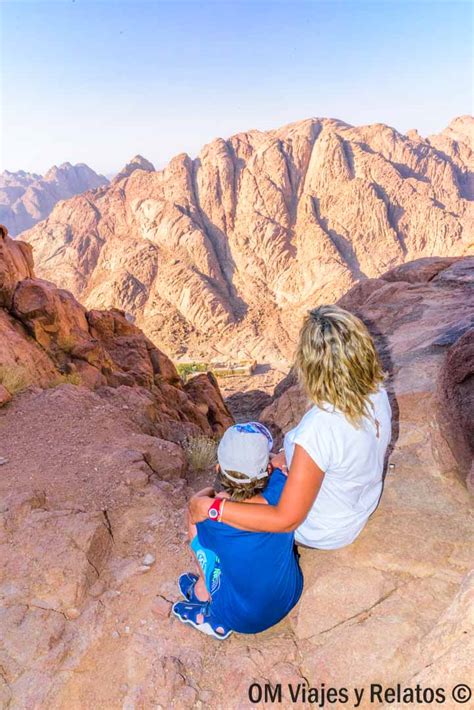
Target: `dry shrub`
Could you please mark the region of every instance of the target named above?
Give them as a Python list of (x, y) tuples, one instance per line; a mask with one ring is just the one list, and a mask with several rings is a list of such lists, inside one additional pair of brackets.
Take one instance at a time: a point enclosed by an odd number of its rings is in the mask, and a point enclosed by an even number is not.
[(58, 337), (57, 344), (62, 351), (66, 353), (71, 353), (73, 349), (76, 344), (76, 339), (71, 335), (63, 335)]
[(13, 395), (22, 391), (28, 387), (31, 383), (27, 371), (23, 366), (14, 364), (8, 365), (0, 365), (0, 383)]
[(217, 462), (217, 443), (215, 439), (204, 435), (189, 437), (183, 442), (183, 446), (188, 462), (189, 466), (192, 470), (199, 471), (207, 470), (214, 466)]
[(74, 372), (72, 373), (59, 375), (49, 383), (48, 387), (52, 388), (64, 384), (70, 384), (78, 386), (82, 384), (82, 380), (79, 373)]

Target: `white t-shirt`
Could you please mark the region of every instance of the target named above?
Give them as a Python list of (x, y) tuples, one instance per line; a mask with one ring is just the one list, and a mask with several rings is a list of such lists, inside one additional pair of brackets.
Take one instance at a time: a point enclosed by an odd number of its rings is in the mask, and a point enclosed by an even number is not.
[(385, 453), (391, 438), (391, 409), (386, 391), (381, 387), (370, 399), (374, 407), (373, 414), (379, 425), (379, 438), (374, 420), (364, 418), (360, 429), (355, 428), (341, 412), (328, 405), (324, 409), (314, 405), (296, 427), (287, 433), (284, 439), (284, 447), (287, 463), (290, 467), (295, 445), (299, 444), (325, 474), (319, 493), (305, 521), (300, 525), (295, 534), (296, 541), (311, 547), (322, 549), (335, 549), (350, 544), (362, 530), (368, 518), (377, 506), (382, 490), (382, 481)]

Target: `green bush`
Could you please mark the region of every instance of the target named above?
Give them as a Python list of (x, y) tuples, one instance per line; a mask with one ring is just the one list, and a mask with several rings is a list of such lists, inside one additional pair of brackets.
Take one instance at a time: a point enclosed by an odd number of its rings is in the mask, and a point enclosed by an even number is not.
[(186, 382), (190, 375), (202, 372), (207, 372), (209, 368), (207, 363), (202, 363), (192, 362), (190, 363), (178, 363), (176, 367), (179, 375), (184, 380), (182, 381)]

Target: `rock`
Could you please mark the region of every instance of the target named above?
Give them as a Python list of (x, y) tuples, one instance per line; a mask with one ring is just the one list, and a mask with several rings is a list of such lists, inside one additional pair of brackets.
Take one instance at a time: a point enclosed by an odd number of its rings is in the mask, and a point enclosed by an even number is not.
[(175, 443), (151, 436), (142, 435), (134, 439), (134, 445), (140, 448), (143, 453), (143, 458), (156, 475), (162, 480), (175, 480), (181, 478), (185, 472), (187, 467), (186, 457), (181, 446)]
[(33, 276), (33, 270), (32, 247), (23, 242), (18, 242), (9, 238), (7, 228), (0, 224), (0, 308), (10, 308), (14, 291), (17, 285), (22, 279)]
[(474, 408), (474, 387), (472, 383), (474, 375), (474, 328), (460, 336), (448, 350), (440, 374), (440, 381), (438, 393), (440, 408), (440, 424), (458, 464), (461, 475), (472, 487), (474, 483), (471, 474), (474, 450), (474, 423), (472, 415)]
[[(407, 262), (435, 255), (445, 260), (468, 253), (473, 224), (472, 191), (472, 117), (464, 118), (436, 136), (403, 135), (384, 124), (354, 127), (338, 120), (316, 118), (297, 122), (272, 131), (251, 131), (209, 143), (194, 160), (185, 154), (177, 155), (164, 169), (159, 171), (138, 155), (107, 188), (57, 204), (48, 218), (21, 236), (35, 247), (38, 274), (47, 279), (57, 278), (90, 308), (118, 307), (135, 315), (137, 324), (169, 353), (204, 361), (213, 355), (274, 360), (291, 359), (302, 314), (316, 303), (333, 302), (358, 281), (377, 279), (384, 272)], [(428, 262), (415, 276), (428, 284), (432, 267)], [(414, 275), (407, 269), (392, 278), (411, 280)]]
[[(418, 683), (423, 687), (443, 687), (452, 690), (459, 682), (468, 682), (474, 660), (473, 626), (474, 582), (474, 573), (470, 573), (463, 581), (454, 599), (428, 634), (423, 638), (412, 651), (410, 659), (411, 670), (413, 674), (410, 678), (410, 685), (414, 686)], [(393, 707), (402, 708), (401, 704)]]
[(226, 405), (236, 421), (254, 420), (258, 420), (262, 411), (272, 402), (272, 398), (268, 393), (261, 390), (251, 390), (246, 392), (238, 392), (226, 398), (225, 401)]
[(139, 465), (135, 468), (131, 469), (127, 474), (126, 480), (126, 484), (137, 490), (142, 489), (148, 485), (149, 481), (150, 473), (148, 467), (143, 467)]
[(218, 384), (214, 375), (210, 372), (195, 376), (184, 385), (185, 392), (198, 407), (204, 405), (205, 416), (209, 424), (213, 431), (223, 431), (233, 424), (233, 418), (226, 405), (221, 399), (217, 399), (215, 395), (219, 390)]
[[(317, 637), (326, 633), (349, 619), (362, 615), (368, 609), (379, 603), (395, 590), (397, 584), (395, 576), (377, 570), (340, 567), (335, 570), (328, 570), (317, 576), (304, 593), (299, 608), (296, 632), (300, 639)], [(316, 608), (325, 611), (315, 617), (311, 611)]]
[(77, 619), (80, 615), (81, 614), (80, 610), (76, 607), (71, 607), (65, 610), (65, 615), (67, 619), (72, 620)]
[[(452, 685), (466, 677), (472, 660), (463, 631), (468, 631), (472, 557), (471, 500), (463, 478), (470, 436), (471, 360), (470, 336), (472, 259), (444, 257), (411, 265), (395, 274), (360, 281), (340, 302), (364, 317), (374, 334), (389, 377), (387, 383), (394, 411), (394, 440), (382, 500), (358, 539), (350, 547), (334, 551), (300, 550), (305, 587), (300, 603), (283, 622), (255, 637), (236, 634), (219, 646), (217, 667), (215, 642), (169, 617), (171, 605), (179, 596), (177, 577), (193, 566), (186, 542), (185, 501), (194, 482), (183, 480), (186, 471), (181, 442), (185, 436), (215, 437), (232, 421), (213, 378), (204, 373), (183, 386), (171, 361), (148, 340), (122, 311), (87, 311), (68, 294), (38, 279), (11, 255), (25, 256), (3, 236), (3, 302), (0, 308), (0, 365), (24, 361), (34, 384), (54, 384), (54, 376), (74, 376), (83, 362), (85, 386), (66, 382), (42, 389), (35, 385), (15, 396), (0, 415), (2, 457), (9, 459), (0, 476), (0, 699), (14, 707), (187, 707), (205, 705), (234, 708), (248, 707), (248, 686), (254, 681), (351, 687), (378, 682), (388, 686), (421, 682)], [(324, 202), (313, 209), (332, 210), (324, 189), (339, 177), (348, 198), (371, 191), (359, 173), (369, 159), (375, 185), (388, 170), (402, 191), (405, 214), (397, 216), (404, 236), (416, 234), (421, 223), (408, 225), (431, 188), (449, 193), (454, 169), (460, 192), (467, 188), (461, 180), (467, 145), (431, 168), (432, 144), (417, 138), (416, 145), (428, 154), (421, 167), (412, 145), (384, 127), (359, 129), (324, 123), (316, 140), (310, 121), (303, 141), (298, 127), (292, 129), (291, 161), (287, 142), (280, 149), (258, 134), (234, 142), (242, 173), (231, 173), (237, 166), (226, 142), (218, 142), (214, 163), (205, 158), (200, 168), (183, 156), (172, 163), (164, 177), (139, 169), (119, 181), (121, 193), (102, 193), (130, 209), (129, 196), (153, 185), (160, 200), (163, 179), (180, 186), (175, 202), (193, 186), (199, 202), (217, 219), (243, 227), (242, 207), (227, 199), (242, 189), (248, 202), (255, 199), (255, 185), (262, 189), (261, 228), (270, 228), (262, 208), (281, 202), (268, 238), (278, 254), (278, 225), (285, 221), (302, 162), (308, 160), (302, 194), (314, 190)], [(239, 326), (233, 336), (242, 348), (241, 320), (246, 318), (240, 297), (249, 284), (277, 338), (283, 341), (296, 323), (296, 305), (285, 328), (273, 318), (266, 286), (254, 287), (260, 273), (248, 263), (253, 275), (239, 293), (221, 284), (218, 297), (201, 311), (198, 273), (179, 306), (196, 320), (208, 318), (211, 334), (227, 320), (220, 308), (230, 296)], [(278, 438), (303, 414), (309, 403), (290, 372), (270, 398), (247, 397), (249, 406), (267, 404), (263, 415)], [(197, 213), (192, 199), (180, 214), (165, 200), (170, 236), (176, 238), (176, 222), (192, 216), (192, 229), (181, 238), (200, 240), (205, 211)], [(213, 256), (208, 269), (235, 261), (235, 274), (243, 273), (236, 242), (244, 239), (229, 238), (229, 255), (222, 261), (221, 233), (213, 233)], [(155, 233), (149, 212), (150, 239), (142, 240), (144, 267), (152, 269), (161, 232)], [(96, 212), (83, 204), (83, 237), (93, 240)], [(222, 198), (214, 208), (207, 172), (218, 168)], [(315, 279), (335, 276), (321, 270), (323, 252), (308, 283), (307, 305), (313, 300)], [(194, 338), (181, 317), (165, 325), (175, 332)], [(351, 244), (361, 269), (369, 263), (357, 237)], [(277, 175), (284, 188), (279, 198), (262, 174)], [(355, 129), (374, 152), (368, 154), (348, 135)], [(177, 247), (173, 266), (189, 275)], [(303, 238), (299, 247), (308, 262), (312, 252)], [(252, 337), (265, 346), (255, 317)], [(377, 211), (368, 246), (382, 223)], [(133, 203), (142, 220), (150, 206)], [(414, 167), (425, 172), (428, 182), (413, 177)], [(273, 255), (261, 250), (270, 274)], [(451, 432), (452, 424), (462, 435), (457, 442)], [(124, 278), (132, 292), (138, 283)], [(206, 286), (212, 292), (219, 275)], [(358, 263), (346, 252), (355, 272)], [(449, 135), (432, 141), (454, 141)], [(167, 285), (172, 301), (174, 282)]]
[[(79, 513), (64, 515), (39, 509), (34, 509), (22, 519), (17, 517), (10, 524), (10, 532), (14, 532), (16, 544), (13, 550), (9, 544), (2, 545), (3, 566), (0, 575), (0, 594), (4, 593), (7, 604), (29, 604), (67, 614), (72, 609), (80, 610), (88, 590), (96, 581), (110, 552), (112, 541), (100, 514)], [(11, 580), (15, 580), (16, 588), (10, 591)]]
[(153, 614), (159, 618), (163, 619), (169, 617), (171, 610), (171, 603), (165, 599), (161, 597), (157, 597), (154, 601), (151, 610)]
[[(52, 707), (90, 649), (105, 639), (127, 645), (139, 632), (115, 634), (109, 623), (116, 617), (121, 628), (139, 629), (133, 615), (145, 597), (149, 603), (138, 618), (151, 618), (141, 635), (152, 634), (158, 621), (150, 613), (156, 574), (148, 574), (155, 559), (150, 553), (139, 563), (145, 544), (160, 550), (160, 566), (168, 556), (169, 543), (176, 554), (175, 520), (166, 504), (172, 495), (182, 505), (186, 462), (178, 442), (187, 436), (217, 436), (231, 420), (214, 379), (203, 378), (201, 394), (196, 383), (188, 395), (172, 363), (120, 310), (87, 312), (68, 292), (34, 277), (29, 246), (11, 240), (2, 227), (0, 231), (0, 380), (13, 398), (1, 414), (1, 458), (5, 475), (0, 476), (0, 666), (0, 702), (27, 707)], [(160, 666), (161, 679), (174, 678), (178, 689), (161, 695), (165, 704), (177, 697), (193, 703), (198, 694), (171, 668), (170, 674)], [(121, 604), (120, 585), (130, 612), (110, 614)], [(66, 705), (88, 706), (93, 700), (76, 700), (73, 692)], [(166, 543), (157, 537), (166, 527), (171, 537)], [(144, 704), (156, 704), (147, 690)], [(130, 606), (130, 589), (138, 588)], [(105, 686), (114, 682), (112, 671)], [(156, 520), (152, 534), (150, 520)]]
[(151, 553), (147, 553), (144, 557), (143, 560), (143, 564), (149, 566), (153, 565), (155, 561), (155, 557)]

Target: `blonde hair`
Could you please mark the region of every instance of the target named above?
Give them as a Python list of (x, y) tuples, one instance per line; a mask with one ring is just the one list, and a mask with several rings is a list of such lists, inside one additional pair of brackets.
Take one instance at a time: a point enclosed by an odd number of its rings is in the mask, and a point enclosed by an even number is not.
[(245, 480), (240, 484), (231, 480), (224, 474), (219, 466), (215, 484), (214, 485), (216, 492), (220, 491), (224, 491), (230, 495), (232, 500), (237, 501), (244, 501), (262, 492), (266, 485), (268, 480), (268, 476), (248, 482), (248, 477), (240, 472), (228, 470), (228, 473), (234, 478), (241, 478)]
[(364, 323), (351, 313), (335, 305), (324, 305), (309, 311), (301, 329), (296, 355), (296, 369), (300, 381), (315, 404), (322, 407), (326, 402), (341, 411), (354, 426), (359, 427), (364, 416), (371, 416), (369, 396), (375, 393), (384, 376), (374, 343)]

